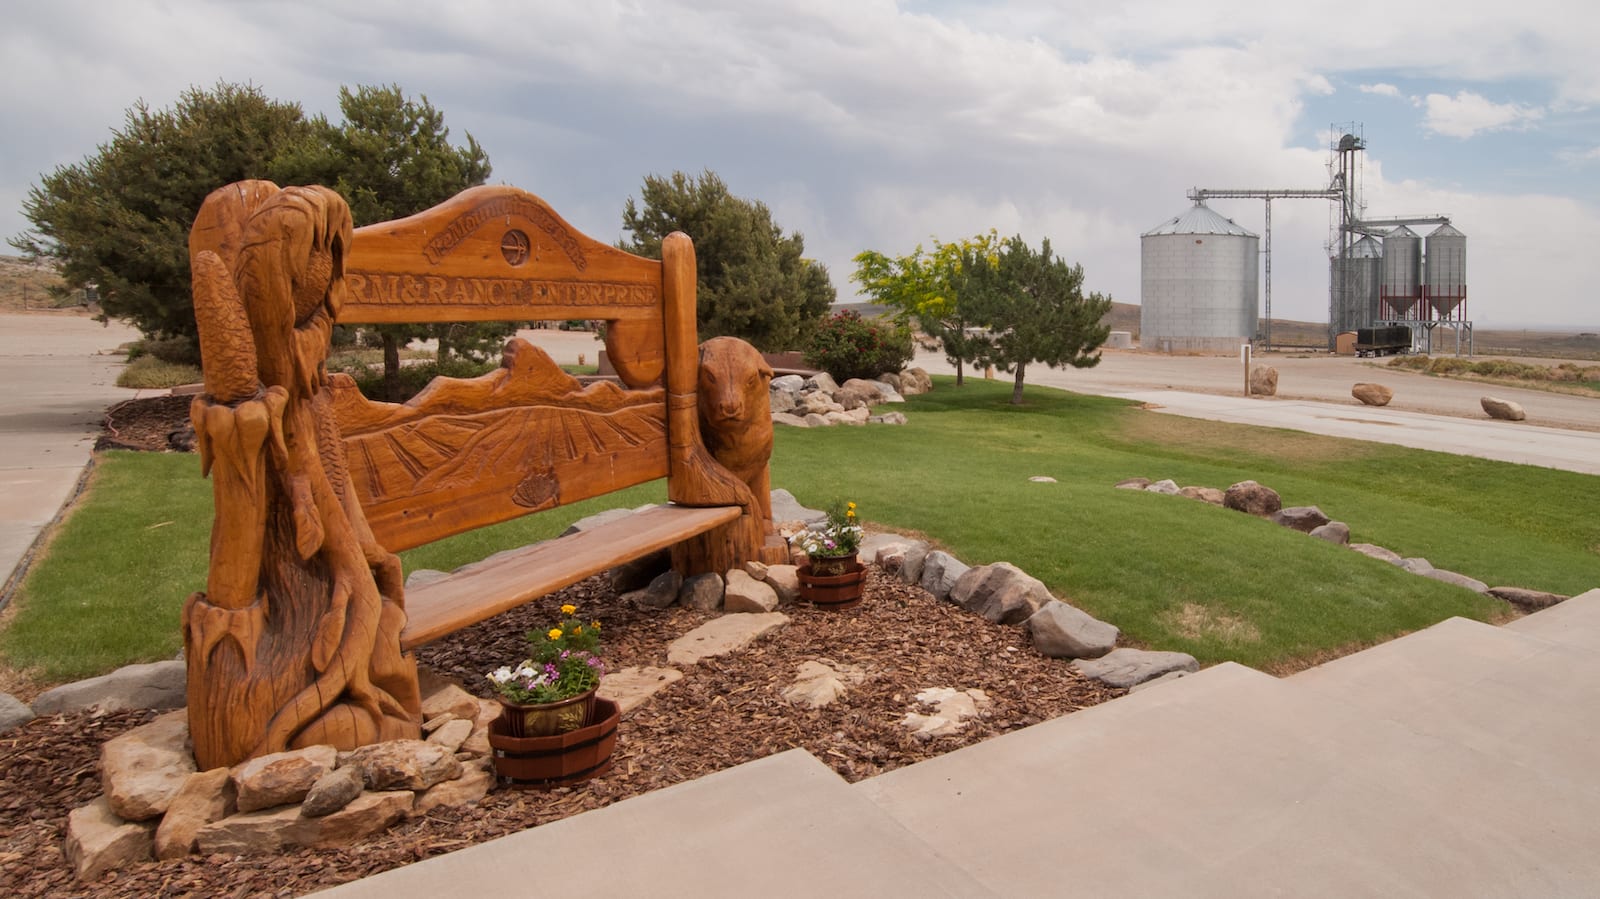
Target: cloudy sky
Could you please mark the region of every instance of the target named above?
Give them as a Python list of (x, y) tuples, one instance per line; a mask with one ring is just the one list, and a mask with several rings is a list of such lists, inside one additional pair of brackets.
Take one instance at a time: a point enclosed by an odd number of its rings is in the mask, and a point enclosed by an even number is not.
[[(1368, 146), (1361, 174), (1369, 217), (1447, 214), (1468, 237), (1468, 316), (1483, 326), (1600, 326), (1593, 271), (1600, 222), (1600, 19), (1570, 1), (1342, 3), (1019, 0), (652, 0), (384, 2), (53, 2), (14, 5), (0, 39), (0, 77), (9, 87), (0, 139), (0, 237), (25, 229), (20, 201), (42, 173), (92, 154), (136, 100), (168, 107), (186, 87), (251, 81), (270, 95), (336, 117), (339, 85), (397, 83), (441, 108), (457, 142), (469, 131), (489, 150), (496, 180), (537, 192), (578, 227), (605, 241), (619, 237), (621, 208), (649, 173), (717, 171), (737, 194), (767, 202), (782, 227), (799, 231), (847, 299), (852, 256), (866, 247), (897, 255), (933, 238), (951, 240), (991, 229), (1040, 239), (1085, 266), (1088, 288), (1139, 301), (1139, 234), (1186, 209), (1190, 187), (1319, 188), (1327, 185), (1330, 125), (1359, 122)], [(1303, 200), (1273, 203), (1274, 317), (1326, 320), (1329, 203)], [(1213, 200), (1216, 209), (1259, 234), (1264, 212), (1258, 200)]]

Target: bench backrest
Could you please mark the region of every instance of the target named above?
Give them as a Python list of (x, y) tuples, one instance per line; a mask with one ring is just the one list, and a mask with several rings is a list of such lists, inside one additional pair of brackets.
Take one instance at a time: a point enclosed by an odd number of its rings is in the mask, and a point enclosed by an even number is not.
[(343, 324), (596, 319), (606, 321), (605, 349), (624, 386), (604, 382), (585, 388), (555, 365), (544, 352), (520, 340), (510, 344), (501, 369), (477, 379), (439, 378), (404, 405), (367, 401), (346, 377), (333, 380), (334, 410), (344, 442), (351, 480), (378, 543), (392, 551), (663, 477), (669, 472), (668, 362), (677, 361), (684, 393), (692, 394), (696, 361), (692, 249), (687, 278), (668, 279), (663, 262), (634, 256), (577, 232), (536, 196), (512, 187), (476, 187), (416, 216), (356, 229), (345, 264), (345, 296), (337, 318)]

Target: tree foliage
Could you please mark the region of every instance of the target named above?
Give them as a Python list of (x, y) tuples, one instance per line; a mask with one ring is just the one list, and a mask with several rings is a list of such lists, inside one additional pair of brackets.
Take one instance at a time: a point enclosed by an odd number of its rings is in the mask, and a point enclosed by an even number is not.
[(255, 86), (220, 83), (210, 91), (191, 87), (171, 109), (152, 111), (141, 101), (127, 111), (124, 126), (81, 163), (59, 167), (30, 190), (21, 210), (34, 227), (8, 241), (28, 255), (55, 260), (69, 289), (95, 283), (105, 315), (130, 321), (148, 336), (195, 336), (187, 252), (187, 233), (203, 198), (219, 186), (242, 179), (269, 177), (271, 159), (282, 147), (307, 137), (311, 130), (298, 104), (270, 100)]
[(920, 244), (910, 255), (892, 258), (873, 250), (864, 251), (854, 258), (858, 269), (850, 276), (876, 301), (894, 308), (896, 320), (916, 327), (939, 342), (948, 360), (956, 369), (957, 387), (963, 384), (965, 365), (975, 361), (987, 343), (986, 333), (976, 330), (976, 324), (951, 286), (951, 278), (959, 275), (965, 254), (990, 266), (997, 255), (998, 235), (992, 230), (954, 244), (934, 241), (932, 250), (925, 252)]
[(630, 196), (623, 211), (623, 228), (630, 234), (618, 246), (637, 254), (659, 259), (663, 237), (680, 230), (692, 237), (696, 250), (698, 330), (701, 339), (723, 335), (741, 337), (766, 352), (802, 347), (815, 323), (826, 314), (836, 295), (825, 266), (803, 257), (804, 241), (798, 231), (784, 235), (763, 203), (735, 197), (716, 174), (708, 170), (696, 178), (675, 171), (670, 177), (646, 176), (639, 204)]
[(990, 337), (977, 352), (975, 364), (990, 365), (1015, 374), (1011, 404), (1021, 404), (1026, 366), (1036, 361), (1053, 368), (1068, 365), (1077, 368), (1094, 367), (1101, 359), (1098, 349), (1109, 336), (1109, 325), (1103, 323), (1113, 300), (1098, 293), (1083, 294), (1083, 268), (1054, 255), (1046, 238), (1036, 252), (1019, 235), (1004, 240), (992, 260), (974, 248), (962, 251), (959, 266), (950, 276), (952, 288), (969, 316), (989, 329)]
[[(347, 200), (356, 226), (391, 220), (422, 212), (467, 188), (484, 183), (491, 171), (488, 155), (469, 132), (464, 148), (451, 145), (443, 114), (423, 96), (416, 101), (406, 97), (399, 85), (340, 87), (339, 104), (343, 121), (336, 124), (316, 116), (307, 135), (282, 149), (272, 163), (274, 179), (286, 184), (320, 183), (336, 189)], [(384, 351), (386, 399), (399, 398), (399, 348), (413, 339), (437, 338), (441, 365), (454, 353), (478, 360), (498, 351), (502, 341), (516, 330), (512, 322), (403, 324), (377, 326)]]

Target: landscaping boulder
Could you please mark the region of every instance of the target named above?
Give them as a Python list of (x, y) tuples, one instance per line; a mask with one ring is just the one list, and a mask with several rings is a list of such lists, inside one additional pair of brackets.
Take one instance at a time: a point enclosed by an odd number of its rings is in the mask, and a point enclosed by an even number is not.
[(782, 425), (792, 427), (807, 428), (812, 426), (810, 422), (804, 417), (786, 412), (775, 412), (771, 414), (771, 419), (774, 425)]
[(861, 379), (849, 379), (832, 398), (845, 412), (868, 407), (883, 401), (881, 395), (877, 389), (868, 382)]
[(1164, 479), (1150, 484), (1143, 489), (1147, 492), (1152, 492), (1164, 495), (1175, 496), (1180, 493), (1180, 489), (1176, 482), (1170, 479)]
[(102, 782), (111, 811), (121, 818), (130, 821), (143, 821), (162, 815), (196, 767), (189, 739), (186, 712), (178, 711), (165, 714), (146, 724), (121, 734), (102, 745), (100, 756)]
[(159, 861), (185, 857), (194, 850), (199, 829), (232, 813), (235, 805), (235, 795), (228, 768), (217, 768), (189, 775), (182, 787), (172, 799), (155, 832), (154, 845), (155, 856)]
[(910, 367), (901, 372), (900, 392), (905, 396), (919, 395), (931, 391), (932, 387), (931, 378), (925, 370), (919, 367)]
[(653, 610), (664, 610), (677, 601), (683, 585), (683, 577), (675, 570), (670, 568), (652, 579), (645, 588), (625, 593), (622, 598), (637, 608)]
[(740, 650), (762, 637), (780, 630), (791, 620), (781, 612), (761, 613), (727, 614), (707, 622), (673, 641), (668, 647), (668, 660), (671, 665), (690, 666), (706, 658), (727, 655)]
[(902, 720), (902, 724), (911, 730), (912, 736), (923, 740), (955, 734), (964, 729), (967, 719), (977, 717), (992, 702), (984, 691), (978, 689), (958, 690), (947, 687), (933, 687), (919, 692), (916, 697), (921, 708), (932, 708), (927, 712), (909, 712)]
[(722, 576), (714, 572), (707, 572), (686, 578), (680, 590), (678, 601), (681, 606), (699, 611), (718, 611), (722, 606), (724, 591), (724, 584)]
[(1275, 396), (1278, 384), (1278, 371), (1273, 366), (1253, 366), (1249, 375), (1249, 391), (1251, 395), (1262, 396)]
[(112, 811), (106, 797), (102, 796), (68, 814), (65, 856), (80, 881), (94, 881), (109, 871), (142, 861), (148, 861), (152, 856), (154, 823), (134, 823), (123, 820)]
[(780, 605), (793, 604), (799, 599), (799, 590), (800, 586), (797, 566), (789, 564), (768, 565), (764, 581), (776, 593)]
[(948, 597), (950, 601), (994, 623), (1003, 624), (1016, 624), (1025, 621), (1054, 599), (1044, 584), (1010, 563), (1002, 562), (971, 568), (962, 574), (950, 590)]
[(969, 570), (969, 566), (947, 553), (936, 550), (928, 553), (925, 559), (919, 585), (936, 598), (942, 600), (949, 599), (951, 590), (962, 576)]
[(1120, 647), (1097, 659), (1081, 659), (1072, 663), (1074, 668), (1087, 677), (1100, 680), (1112, 687), (1127, 688), (1162, 676), (1173, 671), (1195, 672), (1199, 670), (1198, 662), (1190, 655), (1176, 652), (1154, 652)]
[(1308, 534), (1317, 528), (1329, 523), (1330, 519), (1316, 506), (1303, 506), (1283, 508), (1271, 514), (1270, 518), (1273, 522)]
[(182, 660), (124, 666), (108, 674), (63, 685), (42, 693), (32, 704), (33, 711), (40, 715), (84, 710), (96, 707), (106, 711), (129, 709), (178, 709), (186, 705), (186, 665)]
[(337, 751), (333, 746), (319, 745), (302, 749), (270, 754), (247, 760), (234, 768), (231, 777), (237, 793), (237, 807), (241, 813), (301, 802), (317, 780), (337, 766)]
[(1515, 587), (1498, 586), (1489, 588), (1489, 594), (1509, 603), (1525, 612), (1537, 611), (1565, 601), (1569, 596)]
[(1152, 483), (1149, 478), (1139, 477), (1135, 477), (1121, 480), (1113, 486), (1119, 489), (1143, 490)]
[(826, 394), (831, 394), (839, 391), (839, 384), (826, 372), (819, 372), (806, 378), (803, 390), (819, 392)]
[(395, 789), (424, 790), (438, 783), (460, 777), (461, 762), (443, 746), (419, 740), (392, 740), (360, 747), (344, 756), (343, 764), (356, 769), (368, 789), (378, 791)]
[(799, 522), (808, 524), (826, 520), (827, 515), (825, 511), (804, 507), (787, 489), (776, 488), (771, 491), (771, 506), (774, 523)]
[(1349, 545), (1349, 548), (1375, 559), (1399, 566), (1404, 560), (1400, 555), (1383, 547), (1367, 543), (1355, 543)]
[(1512, 421), (1521, 421), (1526, 419), (1525, 411), (1521, 405), (1516, 402), (1491, 396), (1483, 396), (1480, 400), (1481, 408), (1493, 419)]
[(1481, 595), (1488, 593), (1488, 585), (1483, 582), (1465, 575), (1444, 569), (1432, 568), (1420, 573), (1429, 578), (1471, 590)]
[(1071, 605), (1052, 599), (1044, 604), (1026, 623), (1036, 649), (1043, 655), (1054, 658), (1099, 658), (1113, 649), (1120, 633), (1115, 626), (1100, 621)]
[(1310, 536), (1318, 538), (1337, 545), (1348, 545), (1350, 532), (1346, 523), (1335, 521), (1330, 522), (1315, 528), (1309, 532)]
[(323, 847), (344, 846), (385, 830), (407, 815), (415, 803), (416, 794), (408, 789), (384, 792), (365, 792), (344, 808), (325, 817), (309, 818), (301, 815), (298, 806), (236, 814), (203, 827), (197, 835), (198, 850), (205, 855), (244, 855), (278, 852), (287, 847)]
[(495, 784), (495, 775), (489, 768), (475, 764), (466, 767), (459, 778), (439, 783), (417, 796), (411, 812), (412, 817), (420, 816), (437, 807), (459, 807), (478, 804)]
[(891, 425), (905, 425), (908, 421), (907, 417), (902, 413), (895, 411), (885, 413), (871, 416), (868, 420), (871, 423)]
[(479, 707), (479, 699), (453, 683), (447, 683), (423, 696), (421, 707), (423, 721), (428, 722), (445, 715), (471, 720), (476, 717)]
[(363, 792), (364, 786), (362, 774), (359, 768), (347, 765), (324, 774), (312, 786), (301, 805), (301, 814), (308, 818), (323, 817), (343, 809)]
[(469, 719), (456, 718), (442, 724), (432, 731), (426, 738), (427, 742), (440, 746), (452, 753), (458, 752), (471, 735), (474, 729), (474, 722)]
[(743, 570), (733, 569), (727, 571), (723, 610), (730, 613), (763, 613), (775, 611), (779, 604), (779, 599), (774, 589), (766, 583), (756, 580)]
[(865, 672), (857, 666), (839, 663), (830, 659), (807, 660), (800, 665), (795, 682), (783, 691), (783, 698), (791, 703), (815, 709), (830, 705), (847, 692), (850, 687), (865, 682)]
[(1399, 566), (1405, 570), (1414, 574), (1425, 575), (1434, 570), (1433, 566), (1427, 559), (1419, 557), (1411, 557), (1400, 560)]
[(1366, 382), (1357, 382), (1352, 388), (1352, 396), (1363, 404), (1371, 406), (1385, 406), (1393, 399), (1393, 390), (1381, 384)]
[(1198, 486), (1183, 486), (1178, 492), (1179, 496), (1196, 500), (1217, 506), (1224, 506), (1225, 493), (1217, 488)]
[(7, 693), (0, 693), (0, 735), (26, 723), (36, 717), (32, 709), (26, 704)]
[(1262, 517), (1269, 516), (1281, 509), (1281, 500), (1277, 492), (1251, 479), (1231, 485), (1224, 494), (1224, 507)]

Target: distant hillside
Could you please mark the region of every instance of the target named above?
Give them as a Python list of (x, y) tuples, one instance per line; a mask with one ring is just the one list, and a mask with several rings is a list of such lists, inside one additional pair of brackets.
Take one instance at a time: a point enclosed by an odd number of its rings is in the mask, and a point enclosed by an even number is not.
[(55, 269), (47, 264), (35, 264), (18, 257), (0, 255), (0, 311), (34, 310), (59, 307), (64, 304), (48, 294), (48, 289), (63, 284)]

